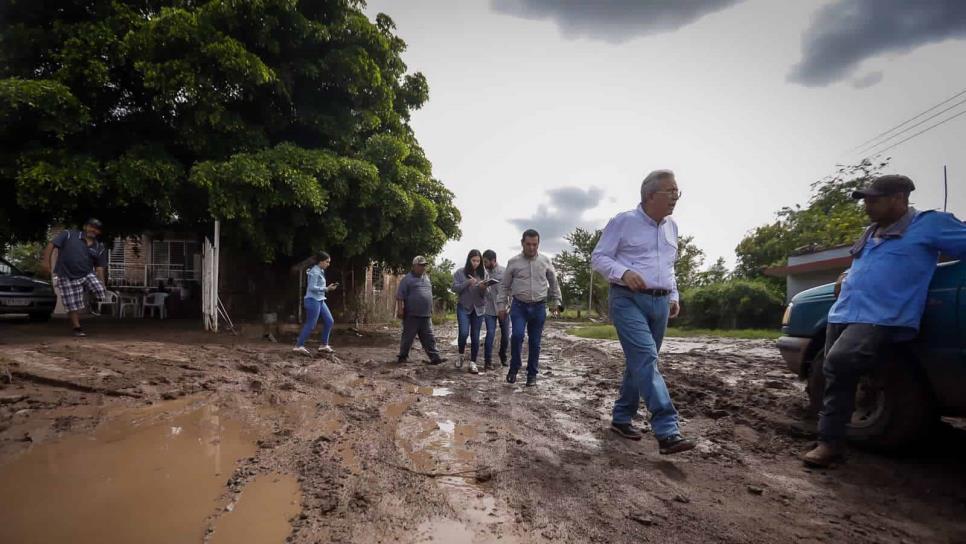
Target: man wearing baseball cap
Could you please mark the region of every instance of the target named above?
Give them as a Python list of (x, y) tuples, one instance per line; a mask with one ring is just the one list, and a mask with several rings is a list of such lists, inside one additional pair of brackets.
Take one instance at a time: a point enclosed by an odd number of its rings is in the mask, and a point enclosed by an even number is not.
[(841, 287), (841, 291), (828, 316), (824, 362), (825, 390), (819, 422), (819, 438), (817, 446), (801, 458), (807, 466), (826, 467), (840, 459), (843, 453), (846, 428), (854, 410), (857, 385), (862, 375), (879, 367), (885, 360), (880, 354), (892, 343), (911, 339), (917, 335), (930, 284), (940, 253), (953, 258), (966, 258), (966, 225), (951, 214), (937, 211), (919, 211), (909, 206), (909, 195), (916, 187), (907, 176), (887, 175), (876, 179), (868, 186), (854, 192), (851, 197), (864, 200), (865, 210), (872, 223), (850, 250), (854, 261)]
[(432, 324), (433, 298), (431, 281), (426, 273), (427, 261), (423, 256), (416, 256), (412, 262), (412, 271), (401, 280), (397, 290), (397, 315), (403, 322), (402, 338), (397, 362), (404, 363), (408, 360), (408, 356), (413, 343), (417, 335), (423, 348), (429, 357), (429, 364), (436, 365), (445, 362), (437, 349)]
[[(69, 320), (75, 336), (82, 337), (87, 335), (80, 326), (79, 310), (84, 307), (85, 290), (91, 292), (100, 300), (105, 300), (107, 295), (104, 285), (108, 256), (106, 248), (98, 239), (102, 230), (102, 224), (99, 220), (92, 218), (86, 221), (82, 230), (65, 230), (58, 234), (46, 247), (42, 264), (46, 273), (52, 272), (52, 283), (58, 297), (68, 313)], [(55, 248), (58, 254), (54, 259)]]

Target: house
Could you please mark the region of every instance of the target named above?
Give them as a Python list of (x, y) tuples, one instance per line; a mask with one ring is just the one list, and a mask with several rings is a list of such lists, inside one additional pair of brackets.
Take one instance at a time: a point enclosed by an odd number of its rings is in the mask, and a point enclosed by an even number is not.
[(807, 289), (836, 281), (839, 275), (851, 266), (852, 258), (849, 252), (850, 244), (827, 249), (816, 249), (812, 247), (803, 248), (788, 258), (786, 265), (767, 268), (764, 272), (768, 277), (786, 277), (786, 301), (790, 301), (795, 295)]

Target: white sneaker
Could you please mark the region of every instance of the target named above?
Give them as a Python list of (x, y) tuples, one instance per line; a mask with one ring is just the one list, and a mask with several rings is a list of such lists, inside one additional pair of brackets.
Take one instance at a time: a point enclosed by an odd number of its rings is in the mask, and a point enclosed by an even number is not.
[(468, 372), (471, 374), (478, 374), (479, 372), (476, 363), (471, 361), (468, 368)]
[(293, 352), (297, 353), (302, 355), (311, 356), (311, 355), (310, 351), (303, 346), (298, 346), (293, 348)]
[(319, 352), (329, 353), (333, 353), (336, 351), (328, 345), (320, 345), (318, 349)]

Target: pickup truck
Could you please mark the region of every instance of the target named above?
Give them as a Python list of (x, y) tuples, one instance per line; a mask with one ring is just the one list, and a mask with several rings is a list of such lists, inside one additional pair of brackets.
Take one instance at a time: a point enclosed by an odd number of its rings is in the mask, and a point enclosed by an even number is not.
[[(939, 264), (932, 280), (918, 337), (908, 342), (899, 343), (882, 355), (888, 361), (860, 382), (855, 411), (848, 432), (851, 441), (873, 447), (892, 449), (902, 447), (921, 437), (943, 416), (966, 416), (966, 261), (954, 261)], [(778, 347), (789, 369), (807, 382), (810, 415), (816, 416), (821, 405), (825, 379), (821, 370), (824, 358), (827, 316), (836, 297), (834, 284), (827, 284), (804, 291), (793, 297), (785, 312)]]

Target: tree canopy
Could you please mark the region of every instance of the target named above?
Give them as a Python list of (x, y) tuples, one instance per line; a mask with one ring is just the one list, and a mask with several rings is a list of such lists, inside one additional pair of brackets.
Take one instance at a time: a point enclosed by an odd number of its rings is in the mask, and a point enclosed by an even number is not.
[(52, 223), (74, 224), (96, 214), (117, 234), (164, 228), (195, 229), (220, 218), (231, 241), (263, 262), (324, 248), (344, 258), (363, 255), (394, 265), (407, 264), (414, 254), (437, 254), (448, 239), (459, 237), (460, 216), (450, 191), (432, 175), (432, 169), (409, 124), (410, 114), (428, 99), (428, 83), (421, 73), (409, 73), (400, 56), (405, 47), (389, 17), (380, 13), (373, 22), (363, 13), (361, 0), (86, 0), (71, 2), (5, 0), (0, 11), (0, 244), (41, 239)]
[(737, 263), (734, 276), (744, 278), (761, 278), (766, 267), (784, 264), (787, 257), (797, 250), (807, 249), (818, 250), (851, 243), (861, 234), (868, 221), (861, 204), (851, 198), (851, 192), (873, 180), (888, 163), (888, 159), (880, 163), (872, 163), (867, 159), (856, 165), (841, 167), (837, 173), (812, 184), (813, 193), (807, 205), (782, 208), (777, 214), (774, 222), (758, 227), (749, 233), (736, 247)]

